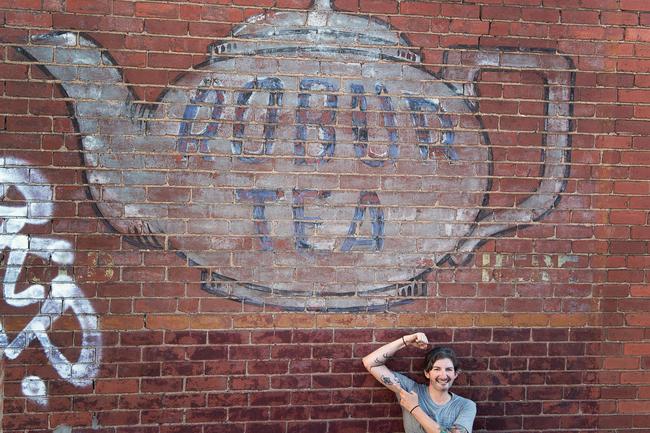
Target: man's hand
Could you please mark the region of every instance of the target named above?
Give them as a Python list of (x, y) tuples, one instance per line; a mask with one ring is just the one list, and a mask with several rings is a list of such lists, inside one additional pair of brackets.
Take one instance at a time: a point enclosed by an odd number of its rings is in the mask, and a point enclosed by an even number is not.
[(408, 411), (412, 412), (413, 408), (419, 405), (419, 399), (417, 393), (413, 391), (409, 392), (401, 389), (399, 393), (399, 401), (400, 405)]
[(419, 332), (414, 334), (408, 335), (403, 337), (404, 343), (405, 341), (406, 346), (411, 346), (416, 347), (420, 349), (428, 349), (429, 345), (428, 339), (424, 333)]

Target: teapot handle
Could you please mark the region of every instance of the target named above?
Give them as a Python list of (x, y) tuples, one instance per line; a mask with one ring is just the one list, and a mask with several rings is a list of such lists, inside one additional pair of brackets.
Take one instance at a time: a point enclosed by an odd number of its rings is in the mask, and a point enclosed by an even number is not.
[[(511, 49), (497, 48), (456, 47), (453, 51), (445, 51), (442, 78), (454, 86), (459, 94), (470, 98), (478, 96), (475, 83), (479, 73), (483, 70), (496, 71), (500, 70), (533, 71), (543, 76), (545, 88), (544, 101), (544, 138), (542, 178), (537, 189), (528, 197), (510, 209), (490, 210), (484, 207), (479, 213), (470, 233), (460, 241), (455, 252), (448, 258), (452, 264), (464, 264), (471, 258), (472, 252), (489, 238), (531, 223), (539, 220), (549, 213), (559, 203), (560, 195), (565, 189), (570, 172), (571, 138), (575, 76), (575, 66), (570, 58), (560, 55), (553, 51)], [(469, 102), (473, 110), (478, 111), (477, 103)]]

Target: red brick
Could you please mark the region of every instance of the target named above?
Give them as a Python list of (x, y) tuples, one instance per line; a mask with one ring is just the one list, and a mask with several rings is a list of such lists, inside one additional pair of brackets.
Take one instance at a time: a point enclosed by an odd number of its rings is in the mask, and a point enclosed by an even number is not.
[(641, 11), (650, 11), (650, 5), (646, 2), (642, 0), (621, 0), (620, 5), (622, 10)]
[(185, 390), (190, 392), (197, 391), (211, 391), (226, 390), (228, 385), (228, 381), (227, 377), (223, 376), (218, 376), (210, 377), (203, 375), (202, 376), (193, 378), (192, 377), (186, 378), (185, 383)]
[(3, 428), (9, 430), (22, 428), (33, 429), (46, 429), (48, 426), (48, 421), (49, 417), (48, 414), (12, 414), (12, 416), (3, 419)]
[(635, 13), (630, 12), (610, 11), (612, 12), (602, 11), (600, 19), (601, 23), (607, 25), (636, 25), (639, 21), (639, 16)]
[(159, 2), (148, 2), (144, 3), (135, 3), (135, 15), (142, 17), (152, 17), (173, 19), (179, 17), (179, 5)]
[(421, 1), (405, 1), (403, 2), (399, 2), (400, 13), (407, 15), (423, 15), (429, 17), (433, 17), (439, 15), (440, 9), (440, 4)]
[(399, 16), (390, 16), (390, 22), (392, 26), (398, 29), (403, 29), (407, 30), (411, 32), (428, 32), (430, 28), (430, 19), (426, 18), (407, 17)]
[(183, 390), (183, 378), (144, 378), (141, 380), (140, 391), (144, 393), (169, 392), (179, 392)]
[(178, 36), (187, 35), (188, 33), (189, 24), (187, 22), (172, 20), (150, 19), (146, 19), (144, 24), (144, 28), (147, 33), (155, 34), (170, 35), (174, 35)]
[(524, 21), (539, 21), (553, 23), (559, 22), (560, 18), (560, 10), (556, 9), (538, 8), (523, 8), (522, 11), (522, 17)]
[(625, 346), (624, 353), (627, 355), (650, 355), (650, 343), (626, 343)]
[(106, 14), (110, 13), (111, 6), (111, 2), (108, 0), (67, 0), (65, 4), (66, 6), (66, 11), (70, 13), (76, 13), (101, 14)]
[(295, 9), (307, 9), (311, 6), (311, 2), (307, 0), (276, 0), (276, 7), (280, 8)]
[(24, 0), (17, 3), (10, 0), (3, 0), (0, 4), (3, 8), (22, 9), (31, 9), (36, 10), (41, 7), (41, 0)]
[(145, 281), (149, 282), (154, 281), (161, 281), (165, 279), (165, 269), (161, 267), (145, 267), (131, 268), (124, 267), (122, 270), (122, 281)]
[(397, 13), (397, 2), (388, 2), (380, 0), (359, 0), (359, 10), (364, 12), (379, 13), (389, 13), (387, 14)]
[(228, 357), (229, 355), (229, 359), (237, 360), (244, 359), (253, 359), (257, 360), (262, 359), (270, 359), (270, 347), (262, 345), (250, 346), (239, 345), (230, 347)]
[(623, 370), (638, 370), (639, 366), (639, 359), (631, 357), (619, 357), (615, 358), (609, 358), (605, 359), (604, 364), (604, 369)]
[(120, 394), (133, 393), (138, 392), (139, 386), (139, 379), (125, 379), (117, 379), (111, 380), (107, 379), (97, 380), (95, 389), (98, 394)]
[(186, 412), (186, 418), (187, 422), (192, 423), (206, 423), (213, 422), (217, 420), (226, 418), (226, 410), (221, 408), (199, 408), (195, 409), (191, 409)]
[(595, 11), (589, 11), (583, 10), (579, 11), (571, 10), (565, 10), (561, 12), (561, 22), (568, 23), (593, 24), (598, 24), (600, 20), (600, 16), (599, 12)]
[(621, 384), (647, 384), (650, 377), (650, 373), (646, 372), (622, 372), (621, 375)]
[(50, 14), (46, 13), (15, 11), (7, 11), (5, 14), (5, 24), (12, 26), (20, 26), (22, 25), (30, 27), (50, 27), (52, 24), (52, 18)]
[(516, 21), (521, 17), (522, 9), (521, 7), (494, 5), (496, 6), (486, 5), (481, 8), (481, 15), (482, 19), (502, 19), (503, 17), (507, 17), (511, 20)]
[(244, 13), (243, 9), (239, 8), (228, 7), (218, 6), (213, 7), (209, 6), (204, 6), (202, 12), (202, 19), (209, 21), (217, 21), (231, 23), (238, 23), (244, 20)]
[(647, 252), (647, 247), (646, 242), (640, 241), (613, 241), (610, 245), (610, 252), (614, 254), (643, 254)]
[(138, 313), (170, 313), (176, 311), (177, 305), (177, 301), (174, 299), (138, 299), (134, 301), (133, 308), (133, 312)]
[(632, 145), (632, 141), (631, 137), (607, 136), (600, 136), (596, 138), (596, 146), (601, 148), (624, 149), (630, 148)]
[(463, 5), (451, 3), (443, 3), (441, 6), (441, 15), (445, 17), (456, 17), (465, 19), (478, 18), (480, 17), (480, 7), (475, 5)]
[(210, 37), (215, 35), (225, 35), (231, 30), (232, 26), (226, 23), (202, 22), (189, 22), (189, 35), (194, 36), (199, 36)]
[[(269, 376), (264, 375), (264, 376), (257, 375), (258, 376), (249, 375), (245, 377), (231, 377), (229, 385), (231, 390), (252, 390), (259, 391), (269, 389)], [(283, 387), (278, 384), (275, 376), (271, 378), (271, 382), (274, 383), (273, 388), (275, 389)], [(297, 387), (297, 383), (296, 386), (288, 386), (288, 388), (292, 388)]]
[[(273, 6), (274, 2), (273, 0), (262, 0), (258, 1), (252, 0), (233, 0), (233, 4), (240, 5), (246, 5), (260, 7), (268, 7)], [(253, 12), (253, 13), (257, 14), (262, 12), (261, 10), (257, 10)]]
[(619, 413), (637, 414), (642, 413), (646, 413), (650, 412), (650, 402), (646, 400), (641, 401), (637, 400), (632, 400), (628, 401), (619, 401), (618, 403)]

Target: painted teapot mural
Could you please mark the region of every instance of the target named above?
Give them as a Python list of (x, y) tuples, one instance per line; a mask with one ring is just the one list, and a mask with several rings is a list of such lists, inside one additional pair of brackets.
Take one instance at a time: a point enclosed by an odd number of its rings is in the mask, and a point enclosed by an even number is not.
[[(511, 228), (540, 219), (556, 205), (569, 173), (573, 67), (569, 59), (548, 51), (462, 48), (447, 51), (441, 73), (429, 73), (407, 41), (379, 20), (332, 11), (329, 1), (317, 0), (310, 11), (270, 13), (255, 17), (233, 30), (230, 37), (209, 47), (209, 59), (178, 77), (154, 104), (139, 104), (109, 53), (88, 37), (70, 32), (38, 36), (20, 50), (56, 78), (73, 104), (75, 117), (81, 137), (88, 184), (100, 212), (115, 229), (142, 247), (174, 249), (204, 271), (204, 289), (211, 293), (292, 310), (381, 310), (427, 292), (421, 281), (434, 266), (463, 264), (480, 243)], [(493, 163), (489, 137), (479, 117), (475, 81), (481, 70), (536, 71), (544, 82), (544, 141), (537, 189), (514, 207), (492, 210), (488, 207)]]

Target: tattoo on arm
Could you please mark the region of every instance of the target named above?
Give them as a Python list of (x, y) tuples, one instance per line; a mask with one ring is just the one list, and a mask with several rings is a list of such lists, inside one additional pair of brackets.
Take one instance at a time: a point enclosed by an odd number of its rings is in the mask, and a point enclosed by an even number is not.
[(386, 385), (392, 385), (393, 383), (390, 377), (386, 376), (382, 376), (381, 379), (382, 379), (382, 383)]

